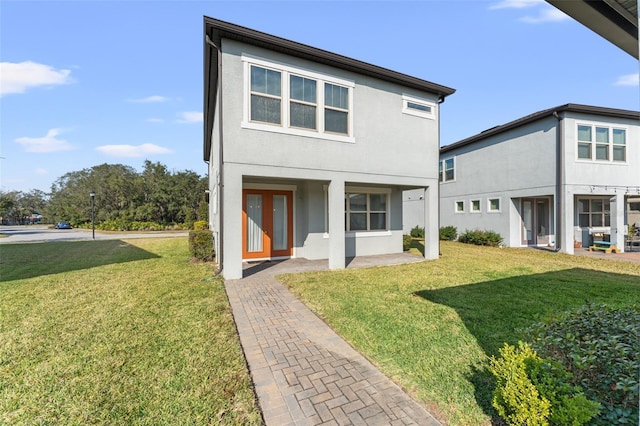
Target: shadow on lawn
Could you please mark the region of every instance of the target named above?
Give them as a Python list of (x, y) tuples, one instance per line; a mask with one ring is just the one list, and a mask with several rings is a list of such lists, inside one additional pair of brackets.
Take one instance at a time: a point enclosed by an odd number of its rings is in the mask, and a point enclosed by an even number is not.
[[(499, 279), (479, 283), (433, 290), (421, 290), (414, 294), (432, 302), (454, 308), (468, 329), (476, 338), (478, 343), (488, 356), (496, 355), (505, 342), (514, 345), (525, 338), (523, 329), (559, 313), (576, 309), (588, 302), (604, 303), (616, 306), (624, 306), (640, 303), (640, 278), (636, 276), (603, 272), (579, 268)], [(477, 402), (487, 414), (495, 418), (495, 412), (491, 405), (491, 395), (494, 385), (492, 375), (485, 369), (475, 369), (469, 379), (475, 388)]]
[(107, 240), (103, 241), (49, 242), (44, 243), (10, 244), (0, 246), (0, 282), (10, 281), (79, 270), (106, 265), (157, 258), (160, 256), (120, 240)]

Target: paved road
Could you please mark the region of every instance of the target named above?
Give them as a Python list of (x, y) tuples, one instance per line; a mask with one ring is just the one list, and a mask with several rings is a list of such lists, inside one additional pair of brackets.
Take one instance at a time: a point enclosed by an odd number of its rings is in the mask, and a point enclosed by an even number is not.
[[(92, 231), (83, 229), (66, 229), (62, 230), (54, 229), (50, 229), (45, 225), (30, 225), (28, 226), (0, 226), (0, 235), (5, 238), (0, 238), (0, 244), (13, 243), (38, 242), (53, 241), (71, 241), (92, 240)], [(96, 231), (95, 236), (95, 240), (129, 239), (134, 238), (175, 237), (188, 236), (188, 231), (131, 232), (104, 232)]]

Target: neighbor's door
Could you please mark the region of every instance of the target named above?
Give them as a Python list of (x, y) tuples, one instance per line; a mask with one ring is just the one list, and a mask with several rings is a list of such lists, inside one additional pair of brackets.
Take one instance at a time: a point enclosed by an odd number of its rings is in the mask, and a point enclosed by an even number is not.
[(257, 190), (245, 189), (243, 193), (243, 227), (242, 231), (243, 245), (243, 259), (254, 259), (291, 256), (293, 243), (292, 204), (292, 191)]
[(549, 224), (550, 220), (549, 209), (549, 200), (544, 197), (539, 199), (522, 199), (521, 209), (522, 215), (522, 245), (543, 245), (549, 243)]

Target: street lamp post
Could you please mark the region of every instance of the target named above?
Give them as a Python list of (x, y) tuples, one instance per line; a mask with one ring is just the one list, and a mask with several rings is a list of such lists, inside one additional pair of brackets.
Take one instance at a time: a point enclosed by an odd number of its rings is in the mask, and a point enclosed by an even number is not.
[(93, 191), (90, 192), (91, 204), (91, 212), (92, 232), (92, 237), (94, 241), (95, 239), (95, 231), (94, 212), (94, 207), (95, 203), (94, 202), (95, 196), (95, 192)]

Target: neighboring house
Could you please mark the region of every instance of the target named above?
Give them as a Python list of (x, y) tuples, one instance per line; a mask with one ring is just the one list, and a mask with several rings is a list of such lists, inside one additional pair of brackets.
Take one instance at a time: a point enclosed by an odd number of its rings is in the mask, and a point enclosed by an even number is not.
[(574, 243), (588, 247), (595, 233), (609, 234), (612, 242), (623, 248), (630, 201), (640, 193), (640, 112), (573, 104), (566, 104), (529, 115), (441, 148), (440, 153), (440, 226), (455, 225), (459, 232), (469, 229), (494, 230), (502, 235), (505, 245), (513, 247), (534, 246), (549, 246), (566, 253), (574, 253)]
[(440, 104), (453, 89), (329, 52), (225, 22), (204, 17), (204, 160), (209, 163), (210, 224), (213, 231), (217, 257), (227, 279), (242, 278), (242, 261), (296, 257), (327, 260), (331, 269), (344, 269), (347, 257), (402, 252), (402, 191), (415, 189), (422, 195), (423, 221), (427, 226), (426, 259), (438, 258), (438, 164)]

